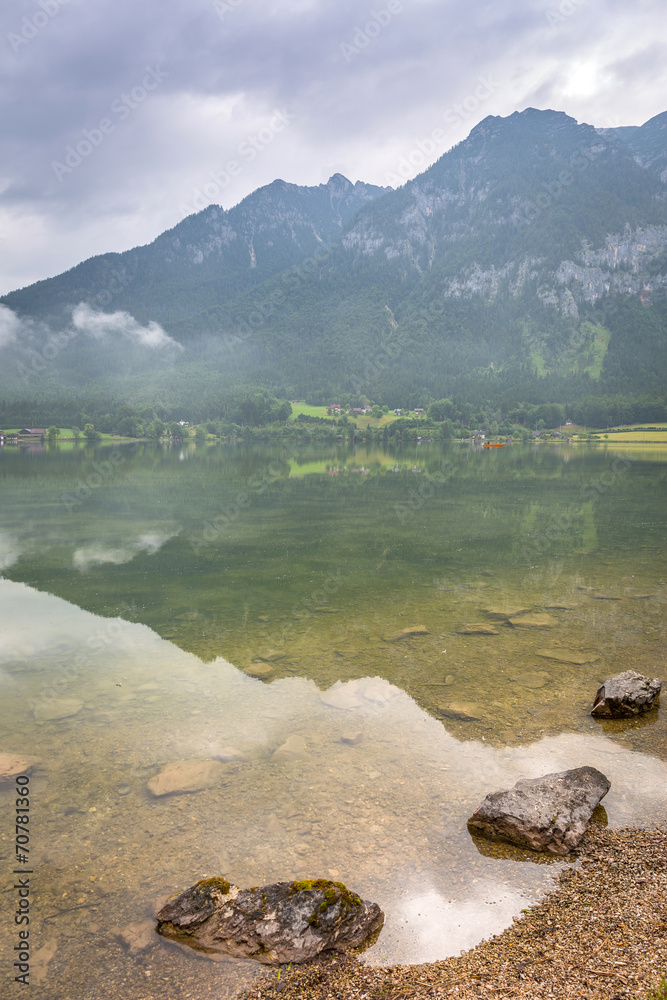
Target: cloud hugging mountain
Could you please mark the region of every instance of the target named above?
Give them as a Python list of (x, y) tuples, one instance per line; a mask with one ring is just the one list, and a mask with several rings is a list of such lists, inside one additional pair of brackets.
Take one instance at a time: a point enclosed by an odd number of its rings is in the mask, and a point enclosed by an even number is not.
[(557, 111), (528, 109), (505, 118), (489, 116), (422, 174), (395, 190), (350, 181), (338, 174), (317, 187), (301, 187), (278, 180), (254, 192), (229, 211), (210, 204), (146, 246), (92, 258), (63, 274), (11, 293), (2, 299), (0, 346), (6, 359), (0, 384), (6, 393), (26, 387), (25, 367), (53, 332), (85, 326), (91, 338), (122, 332), (125, 345), (148, 352), (132, 380), (123, 385), (117, 378), (125, 369), (111, 349), (94, 355), (81, 337), (52, 361), (47, 378), (29, 378), (32, 393), (55, 392), (88, 378), (118, 398), (169, 394), (179, 400), (196, 390), (205, 399), (245, 384), (323, 400), (346, 391), (378, 400), (410, 398), (414, 405), (453, 393), (570, 395), (583, 392), (663, 392), (667, 359), (667, 111), (640, 127), (596, 129)]

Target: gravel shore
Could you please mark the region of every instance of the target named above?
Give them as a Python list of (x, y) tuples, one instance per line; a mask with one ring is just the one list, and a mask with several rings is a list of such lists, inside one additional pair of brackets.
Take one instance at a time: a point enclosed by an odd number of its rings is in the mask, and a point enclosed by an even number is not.
[[(353, 955), (334, 955), (291, 969), (271, 970), (244, 995), (247, 1000), (307, 998), (311, 1000), (415, 1000), (423, 998), (455, 997), (459, 1000), (540, 1000), (544, 998), (585, 998), (611, 1000), (649, 1000), (667, 973), (667, 829), (651, 830), (629, 829), (614, 831), (592, 825), (578, 849), (568, 857), (581, 863), (565, 868), (554, 891), (502, 933), (462, 955), (424, 965), (377, 968), (364, 965)], [(667, 993), (659, 992), (654, 997), (667, 1000)]]

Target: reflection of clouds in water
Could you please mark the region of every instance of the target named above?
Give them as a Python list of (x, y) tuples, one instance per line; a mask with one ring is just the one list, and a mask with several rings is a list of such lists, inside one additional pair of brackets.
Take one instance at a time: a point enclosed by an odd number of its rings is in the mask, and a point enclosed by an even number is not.
[[(517, 779), (589, 764), (607, 773), (613, 785), (604, 802), (612, 827), (631, 822), (655, 824), (667, 817), (667, 763), (629, 750), (599, 732), (565, 734), (520, 747), (499, 747), (455, 738), (401, 689), (376, 676), (337, 682), (322, 693), (313, 680), (289, 676), (266, 684), (243, 673), (221, 658), (208, 665), (139, 624), (100, 618), (52, 596), (3, 579), (0, 583), (0, 603), (7, 618), (7, 635), (26, 670), (11, 669), (20, 687), (7, 689), (0, 700), (0, 723), (16, 727), (16, 718), (48, 768), (57, 747), (64, 774), (79, 758), (78, 738), (104, 773), (100, 795), (126, 783), (141, 793), (149, 766), (155, 770), (174, 760), (217, 757), (228, 762), (229, 777), (212, 796), (202, 793), (197, 807), (203, 821), (199, 829), (174, 830), (169, 856), (182, 860), (168, 873), (176, 888), (192, 883), (191, 846), (245, 885), (337, 871), (343, 881), (380, 904), (388, 917), (381, 937), (363, 958), (370, 963), (427, 961), (453, 954), (508, 926), (512, 918), (548, 890), (564, 861), (552, 858), (549, 866), (480, 852), (467, 833), (466, 819), (489, 791), (511, 787)], [(56, 696), (84, 700), (85, 708), (73, 719), (30, 731), (29, 698), (41, 698), (45, 682), (65, 680)], [(154, 841), (140, 832), (154, 827), (153, 806), (138, 797), (133, 826), (137, 847), (131, 871), (138, 879), (141, 866), (156, 864)], [(98, 867), (111, 869), (126, 815), (109, 811), (108, 828), (95, 834)], [(108, 551), (157, 551), (168, 535), (153, 531)], [(272, 756), (292, 736), (306, 744), (298, 759), (278, 762)], [(70, 851), (70, 838), (62, 834), (56, 850)], [(326, 837), (309, 828), (312, 822), (326, 824)], [(104, 771), (119, 750), (122, 763)], [(33, 649), (20, 654), (27, 635)], [(96, 712), (109, 723), (98, 726)]]
[(497, 933), (499, 926), (508, 926), (520, 909), (528, 905), (527, 897), (500, 881), (485, 878), (476, 886), (466, 886), (466, 899), (448, 899), (434, 889), (421, 895), (413, 895), (400, 902), (387, 929), (391, 936), (394, 928), (404, 924), (402, 936), (408, 931), (408, 941), (397, 945), (404, 953), (404, 960), (418, 963), (435, 961), (446, 955), (452, 955), (463, 949), (474, 947), (482, 939)]
[(94, 565), (109, 564), (119, 565), (129, 562), (141, 553), (154, 554), (167, 542), (178, 534), (180, 529), (176, 529), (169, 532), (150, 532), (140, 535), (136, 541), (116, 547), (111, 547), (100, 545), (92, 545), (81, 547), (74, 552), (73, 559), (73, 566), (81, 571), (85, 571)]
[(4, 531), (0, 531), (0, 572), (14, 564), (19, 558), (21, 553), (19, 548), (18, 541), (15, 537)]

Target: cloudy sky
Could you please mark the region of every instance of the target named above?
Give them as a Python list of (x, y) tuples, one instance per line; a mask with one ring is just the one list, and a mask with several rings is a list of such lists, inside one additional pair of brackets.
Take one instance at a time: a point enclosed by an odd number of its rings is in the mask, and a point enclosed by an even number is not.
[(94, 254), (143, 244), (211, 201), (230, 208), (253, 190), (277, 178), (314, 186), (339, 171), (351, 179), (395, 185), (400, 171), (424, 169), (488, 115), (506, 115), (529, 106), (556, 109), (596, 126), (637, 125), (667, 109), (667, 4), (659, 0), (347, 0), (4, 0), (0, 14), (2, 126), (0, 130), (0, 294), (62, 271)]

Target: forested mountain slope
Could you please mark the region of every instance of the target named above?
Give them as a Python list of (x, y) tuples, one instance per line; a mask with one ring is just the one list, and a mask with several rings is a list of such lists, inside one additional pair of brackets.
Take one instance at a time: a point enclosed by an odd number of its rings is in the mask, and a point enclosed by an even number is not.
[[(40, 322), (66, 326), (81, 301), (95, 308), (96, 314), (78, 312), (77, 339), (56, 357), (35, 391), (73, 390), (83, 379), (117, 398), (217, 401), (235, 386), (262, 386), (279, 394), (326, 398), (349, 392), (382, 401), (418, 405), (448, 395), (495, 399), (508, 405), (520, 399), (566, 401), (595, 393), (664, 393), (667, 368), (667, 112), (636, 128), (596, 129), (559, 112), (528, 109), (505, 118), (490, 116), (416, 179), (388, 192), (337, 176), (317, 188), (301, 188), (279, 181), (254, 193), (227, 214), (213, 206), (187, 219), (148, 247), (90, 260), (64, 275), (11, 294), (1, 301), (24, 322), (13, 353), (39, 350)], [(100, 315), (127, 310), (144, 353), (114, 354), (113, 322)], [(123, 267), (127, 282), (105, 302), (104, 291), (112, 269)]]

